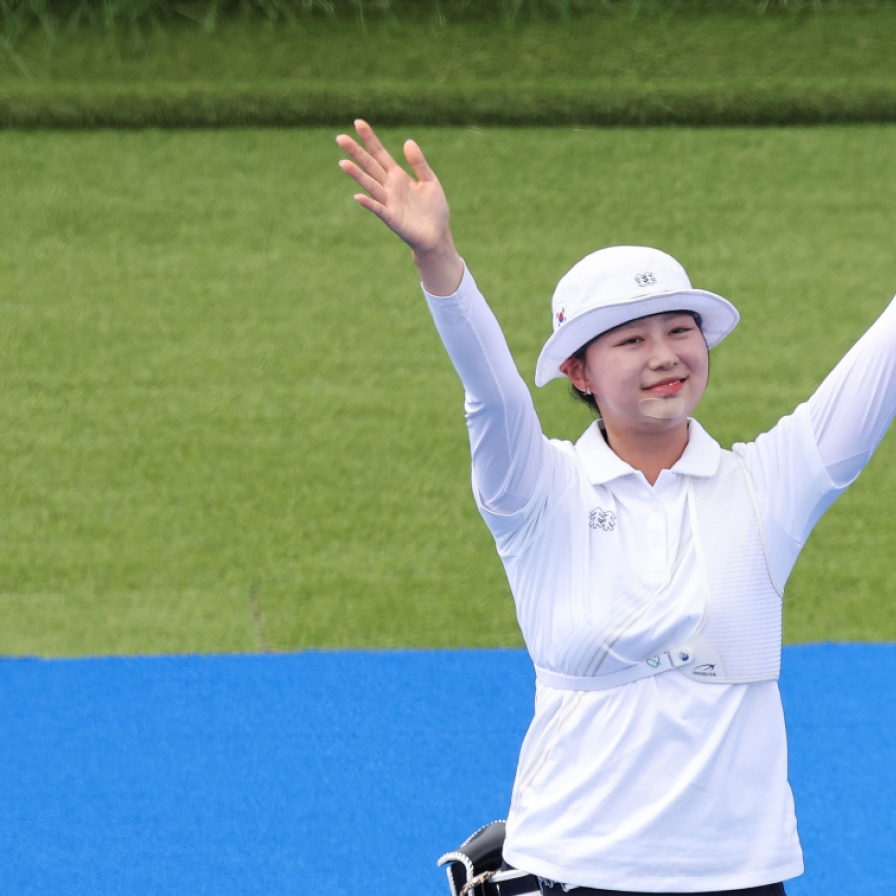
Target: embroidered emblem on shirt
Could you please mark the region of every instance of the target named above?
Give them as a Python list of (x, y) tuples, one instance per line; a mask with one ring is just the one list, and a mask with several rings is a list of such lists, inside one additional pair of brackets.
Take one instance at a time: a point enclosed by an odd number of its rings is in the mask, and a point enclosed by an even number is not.
[(601, 529), (608, 532), (613, 531), (616, 526), (617, 519), (614, 513), (598, 507), (590, 512), (589, 517), (589, 524), (592, 529)]
[(657, 284), (656, 276), (650, 272), (646, 272), (635, 276), (635, 282), (640, 287), (644, 287)]

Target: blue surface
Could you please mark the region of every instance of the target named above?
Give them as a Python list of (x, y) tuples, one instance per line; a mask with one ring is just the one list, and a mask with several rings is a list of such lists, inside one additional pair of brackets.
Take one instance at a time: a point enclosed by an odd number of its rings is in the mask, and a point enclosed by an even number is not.
[[(447, 888), (434, 860), (482, 823), (505, 815), (518, 748), (532, 709), (533, 678), (527, 655), (517, 651), (323, 653), (265, 656), (118, 658), (66, 661), (4, 660), (0, 671), (0, 891), (18, 894), (283, 894), (315, 892), (446, 896)], [(790, 896), (876, 895), (896, 891), (896, 725), (896, 645), (821, 645), (786, 648), (782, 681), (791, 747), (791, 772), (808, 872), (787, 886)]]

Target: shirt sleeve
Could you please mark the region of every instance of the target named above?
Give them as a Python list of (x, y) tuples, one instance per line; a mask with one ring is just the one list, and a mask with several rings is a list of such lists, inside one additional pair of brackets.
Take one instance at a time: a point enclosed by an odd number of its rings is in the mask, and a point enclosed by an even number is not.
[(776, 586), (782, 591), (811, 530), (844, 489), (834, 483), (820, 455), (811, 422), (808, 406), (804, 402), (792, 414), (784, 417), (769, 431), (760, 435), (754, 442), (734, 445), (733, 451), (741, 455), (747, 466), (757, 495), (763, 526), (769, 568)]
[(781, 589), (812, 529), (833, 502), (859, 474), (882, 439), (896, 412), (896, 299), (828, 375), (810, 399), (752, 443), (735, 445), (732, 449), (744, 458), (758, 494), (772, 576)]
[(525, 507), (537, 489), (543, 468), (546, 445), (530, 393), (517, 369), (497, 320), (478, 289), (467, 268), (458, 290), (450, 297), (436, 297), (424, 292), (438, 331), (465, 389), (465, 410), (472, 454), (474, 487), (479, 504), (492, 513), (513, 514)]
[(840, 487), (845, 487), (858, 476), (885, 434), (896, 412), (896, 299), (894, 299), (877, 320), (829, 374), (808, 402), (811, 420), (821, 458), (833, 481)]

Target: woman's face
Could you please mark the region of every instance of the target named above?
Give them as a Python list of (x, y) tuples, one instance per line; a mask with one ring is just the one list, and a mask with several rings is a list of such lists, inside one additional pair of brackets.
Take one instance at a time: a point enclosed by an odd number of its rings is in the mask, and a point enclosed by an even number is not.
[(702, 333), (692, 316), (684, 311), (649, 316), (627, 323), (601, 335), (588, 346), (583, 359), (570, 358), (561, 368), (581, 391), (591, 390), (607, 427), (621, 426), (627, 429), (655, 431), (663, 426), (678, 425), (691, 414), (702, 396), (708, 380), (708, 350)]

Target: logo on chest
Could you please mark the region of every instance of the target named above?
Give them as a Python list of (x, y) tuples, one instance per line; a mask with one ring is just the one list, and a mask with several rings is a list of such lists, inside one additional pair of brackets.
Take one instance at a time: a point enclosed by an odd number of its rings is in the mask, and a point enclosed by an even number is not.
[(612, 511), (608, 511), (598, 507), (590, 511), (589, 518), (589, 524), (592, 529), (600, 529), (607, 532), (611, 532), (616, 528), (617, 522), (616, 516)]

